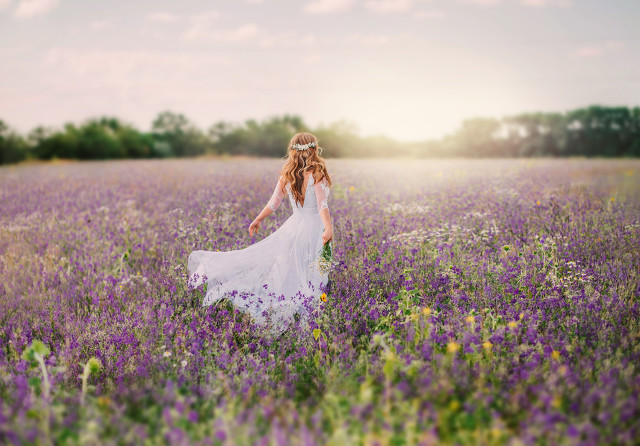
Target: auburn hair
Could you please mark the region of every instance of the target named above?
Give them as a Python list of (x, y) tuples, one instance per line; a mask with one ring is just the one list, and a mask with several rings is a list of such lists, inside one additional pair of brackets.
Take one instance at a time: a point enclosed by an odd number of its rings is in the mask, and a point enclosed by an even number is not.
[[(294, 198), (296, 202), (302, 205), (305, 197), (302, 189), (304, 184), (304, 173), (311, 170), (315, 183), (326, 180), (330, 187), (332, 183), (327, 170), (324, 158), (321, 157), (322, 149), (318, 144), (318, 140), (312, 133), (302, 132), (293, 136), (290, 141), (288, 147), (287, 154), (285, 158), (286, 162), (281, 171), (282, 181), (282, 191), (285, 192), (286, 185), (289, 184)], [(298, 144), (303, 145), (315, 142), (315, 147), (310, 147), (304, 150), (298, 150), (292, 146)]]

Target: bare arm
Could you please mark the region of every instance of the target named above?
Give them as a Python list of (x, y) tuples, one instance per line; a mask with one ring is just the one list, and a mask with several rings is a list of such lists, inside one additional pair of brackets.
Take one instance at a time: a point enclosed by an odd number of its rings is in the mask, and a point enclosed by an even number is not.
[(249, 232), (250, 236), (253, 236), (253, 234), (258, 232), (260, 224), (264, 218), (265, 218), (272, 214), (273, 212), (269, 207), (267, 204), (262, 210), (260, 213), (254, 220), (249, 227)]

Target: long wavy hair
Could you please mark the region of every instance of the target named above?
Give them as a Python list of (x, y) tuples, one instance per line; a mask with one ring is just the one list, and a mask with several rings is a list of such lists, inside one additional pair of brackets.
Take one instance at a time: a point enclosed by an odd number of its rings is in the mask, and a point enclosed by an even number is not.
[[(295, 201), (301, 205), (303, 204), (304, 194), (302, 189), (304, 184), (304, 172), (311, 171), (316, 183), (326, 179), (329, 186), (331, 186), (332, 182), (327, 170), (324, 158), (321, 157), (322, 149), (318, 144), (318, 140), (312, 133), (302, 132), (293, 136), (289, 142), (287, 154), (285, 158), (286, 162), (281, 171), (283, 182), (282, 186), (285, 193), (286, 184), (290, 185)], [(315, 141), (315, 147), (310, 147), (304, 150), (298, 150), (292, 147), (295, 144), (307, 144)]]

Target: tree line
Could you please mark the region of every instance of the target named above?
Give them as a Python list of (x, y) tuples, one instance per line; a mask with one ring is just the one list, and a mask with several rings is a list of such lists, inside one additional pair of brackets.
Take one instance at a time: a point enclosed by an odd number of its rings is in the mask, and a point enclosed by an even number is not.
[(214, 124), (206, 131), (201, 130), (183, 114), (165, 111), (155, 118), (149, 132), (140, 131), (132, 125), (113, 117), (90, 119), (80, 125), (68, 123), (58, 130), (39, 126), (24, 136), (11, 129), (4, 121), (0, 120), (0, 164), (14, 163), (29, 159), (100, 159), (188, 157), (211, 154), (219, 154), (271, 157), (282, 157), (292, 134), (302, 131), (312, 131), (318, 138), (328, 157), (377, 157), (396, 156), (419, 157), (560, 157), (569, 156), (640, 157), (640, 108), (591, 106), (563, 113), (528, 113), (500, 118), (477, 118), (465, 120), (457, 130), (441, 139), (412, 142), (401, 142), (385, 136), (360, 136), (356, 127), (352, 123), (341, 121), (311, 129), (297, 114), (269, 118), (262, 121), (248, 120), (240, 124), (222, 121)]

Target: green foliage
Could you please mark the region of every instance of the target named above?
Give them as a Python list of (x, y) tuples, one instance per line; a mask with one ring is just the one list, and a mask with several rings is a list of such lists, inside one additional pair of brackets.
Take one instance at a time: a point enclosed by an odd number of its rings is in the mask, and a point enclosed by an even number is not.
[(25, 360), (29, 361), (33, 366), (37, 366), (38, 362), (38, 358), (44, 358), (50, 354), (50, 350), (45, 344), (38, 340), (33, 340), (31, 346), (25, 349), (21, 357)]
[(0, 165), (14, 163), (24, 160), (28, 154), (28, 147), (25, 140), (20, 136), (14, 132), (0, 119)]
[(286, 115), (282, 117), (272, 117), (260, 123), (254, 120), (247, 120), (244, 125), (238, 126), (223, 122), (215, 124), (209, 129), (209, 134), (213, 141), (213, 146), (218, 153), (241, 155), (258, 156), (281, 157), (286, 153), (286, 149), (291, 138), (296, 133), (309, 130), (300, 117)]
[(201, 131), (182, 114), (166, 111), (159, 114), (152, 124), (152, 131), (158, 141), (164, 142), (168, 144), (172, 153), (176, 156), (195, 156), (204, 154), (208, 152), (210, 148), (209, 141)]
[(311, 131), (317, 136), (326, 155), (337, 158), (346, 157), (360, 158), (377, 157), (508, 157), (573, 156), (640, 157), (640, 108), (593, 106), (563, 113), (527, 113), (501, 118), (474, 118), (463, 121), (459, 129), (439, 140), (401, 142), (382, 135), (361, 136), (356, 125), (346, 120), (311, 128), (297, 115), (274, 116), (259, 122), (251, 118), (240, 125), (222, 121), (212, 124), (206, 133), (202, 131), (183, 114), (164, 110), (154, 119), (150, 133), (142, 132), (112, 116), (89, 120), (79, 126), (68, 122), (60, 131), (37, 127), (24, 139), (0, 120), (0, 164), (13, 163), (32, 157), (40, 159), (64, 158), (77, 159), (144, 158), (163, 157), (186, 157), (215, 154), (269, 157), (283, 157), (292, 134), (303, 131)]
[(89, 359), (89, 360), (85, 365), (84, 369), (84, 373), (90, 375), (97, 375), (99, 372), (102, 366), (102, 364), (100, 360), (94, 357), (93, 357)]
[(80, 126), (69, 123), (60, 131), (50, 131), (38, 126), (29, 136), (35, 156), (40, 159), (64, 158), (81, 159), (143, 158), (157, 156), (154, 152), (154, 141), (151, 135), (141, 133), (132, 126), (121, 122), (115, 118), (104, 117), (99, 119), (90, 120)]

